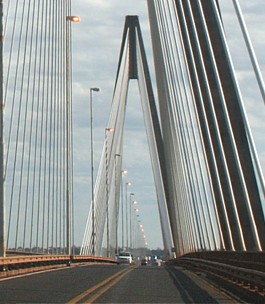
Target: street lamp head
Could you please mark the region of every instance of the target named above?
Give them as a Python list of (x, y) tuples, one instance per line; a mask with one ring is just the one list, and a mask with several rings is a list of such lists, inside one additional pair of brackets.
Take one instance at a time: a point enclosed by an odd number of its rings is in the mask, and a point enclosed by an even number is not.
[(114, 128), (105, 128), (105, 131), (112, 132), (114, 132)]
[(95, 87), (94, 88), (90, 88), (91, 91), (99, 92), (101, 90), (99, 88)]
[(130, 193), (130, 196), (134, 195), (134, 193)]
[(79, 23), (80, 21), (80, 17), (78, 16), (66, 16), (66, 20), (69, 21), (76, 23)]
[(126, 170), (122, 170), (121, 173), (126, 174), (129, 172)]
[(127, 186), (131, 186), (133, 184), (131, 182), (127, 182), (126, 184)]

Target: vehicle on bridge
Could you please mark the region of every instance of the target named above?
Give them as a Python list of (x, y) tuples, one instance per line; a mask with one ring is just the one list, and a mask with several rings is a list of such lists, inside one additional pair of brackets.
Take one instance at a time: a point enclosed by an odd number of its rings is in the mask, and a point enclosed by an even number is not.
[(124, 252), (119, 252), (119, 253), (117, 257), (117, 264), (129, 264), (129, 265), (133, 264), (133, 257), (131, 253), (129, 252), (128, 252), (122, 251)]

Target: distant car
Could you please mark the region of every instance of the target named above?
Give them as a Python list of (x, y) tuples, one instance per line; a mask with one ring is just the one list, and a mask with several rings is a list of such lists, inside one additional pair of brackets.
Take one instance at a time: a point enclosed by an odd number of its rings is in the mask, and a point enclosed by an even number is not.
[(129, 252), (120, 252), (118, 255), (117, 260), (117, 264), (127, 264), (131, 265), (133, 262), (133, 258), (131, 253)]
[(144, 266), (146, 266), (148, 262), (147, 263), (147, 259), (142, 259), (141, 261), (141, 265)]

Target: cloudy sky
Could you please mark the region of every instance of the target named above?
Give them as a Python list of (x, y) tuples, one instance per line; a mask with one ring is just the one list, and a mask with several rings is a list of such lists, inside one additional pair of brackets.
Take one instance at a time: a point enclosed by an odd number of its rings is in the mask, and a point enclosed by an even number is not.
[[(94, 122), (94, 143), (95, 171), (96, 173), (103, 145), (105, 128), (107, 124), (113, 92), (124, 22), (126, 15), (138, 15), (143, 35), (151, 72), (154, 75), (147, 7), (146, 1), (142, 0), (131, 1), (127, 0), (74, 0), (72, 7), (72, 15), (79, 15), (81, 19), (80, 24), (73, 24), (73, 59), (74, 81), (73, 89), (74, 101), (74, 167), (75, 179), (74, 190), (75, 218), (76, 226), (75, 230), (76, 238), (75, 243), (79, 245), (81, 243), (87, 215), (90, 204), (90, 159), (89, 114), (89, 87), (99, 87), (101, 91), (93, 94)], [(135, 195), (134, 199), (140, 202), (139, 206), (141, 219), (145, 227), (148, 245), (151, 248), (163, 247), (154, 185), (140, 102), (137, 89), (137, 83), (132, 81), (129, 92), (125, 136), (124, 166), (129, 172), (124, 182), (129, 181), (133, 183), (131, 190)], [(238, 35), (238, 28), (231, 0), (221, 0), (220, 3), (223, 14), (223, 19), (231, 51), (245, 103), (246, 108), (262, 165), (264, 171), (265, 159), (264, 134), (265, 126), (265, 109), (264, 104), (257, 92), (258, 88), (252, 80), (254, 74), (249, 70), (250, 66), (245, 57), (246, 53), (240, 37)], [(265, 70), (264, 46), (265, 36), (265, 7), (264, 0), (257, 0), (247, 1), (240, 1), (263, 74)]]

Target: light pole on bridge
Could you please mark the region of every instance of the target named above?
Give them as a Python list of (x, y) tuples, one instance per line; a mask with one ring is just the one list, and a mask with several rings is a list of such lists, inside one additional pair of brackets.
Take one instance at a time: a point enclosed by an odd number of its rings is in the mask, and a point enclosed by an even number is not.
[(134, 208), (138, 203), (138, 201), (132, 201), (131, 204), (131, 208), (133, 208), (133, 213), (131, 223), (132, 221), (131, 234), (131, 250), (135, 249), (136, 248), (135, 245), (135, 219), (137, 219), (139, 215), (139, 213), (138, 215), (139, 210), (138, 208)]
[(129, 172), (126, 170), (122, 170), (121, 173), (121, 212), (122, 230), (121, 235), (122, 233), (122, 251), (124, 248), (124, 207), (123, 190), (123, 174), (127, 174)]
[(125, 210), (126, 218), (126, 241), (127, 239), (126, 246), (128, 250), (129, 244), (129, 240), (128, 229), (129, 231), (128, 226), (128, 186), (131, 186), (132, 184), (131, 182), (127, 182), (126, 184), (125, 182), (125, 200), (126, 212)]
[(91, 156), (91, 195), (92, 215), (92, 256), (96, 255), (95, 254), (95, 212), (94, 193), (94, 160), (93, 141), (93, 102), (92, 98), (93, 96), (93, 91), (95, 92), (99, 92), (100, 90), (99, 88), (93, 87), (95, 88), (90, 88), (90, 136)]
[(132, 196), (134, 196), (134, 193), (131, 193), (129, 194), (130, 198), (129, 202), (130, 206), (129, 204), (130, 219), (130, 251), (132, 248)]
[(3, 161), (4, 156), (3, 145), (3, 2), (4, 1), (0, 0), (0, 78), (1, 76), (0, 83), (0, 257), (5, 257), (6, 252), (5, 243), (5, 217), (4, 210), (5, 212), (4, 197), (4, 179), (3, 175), (4, 170)]
[(71, 48), (72, 50), (71, 42), (72, 44), (71, 27), (71, 22), (79, 23), (81, 19), (77, 16), (66, 16), (66, 30), (65, 34), (66, 44), (66, 56), (65, 60), (66, 72), (66, 147), (67, 151), (66, 156), (66, 215), (66, 228), (67, 230), (66, 235), (67, 241), (66, 239), (67, 252), (68, 256), (72, 254), (72, 250), (73, 230), (73, 210), (72, 187), (72, 165), (73, 161), (72, 154), (72, 129), (71, 131), (72, 121), (71, 109), (72, 103), (72, 57)]
[[(117, 179), (117, 157), (119, 157), (120, 159), (121, 155), (119, 154), (115, 154), (115, 201), (114, 199), (115, 203), (114, 205), (115, 211), (115, 254), (118, 255), (118, 230), (119, 208), (119, 204), (120, 200), (117, 194), (120, 193), (117, 188), (120, 184), (118, 186)], [(120, 174), (120, 169), (119, 171), (119, 176)]]

